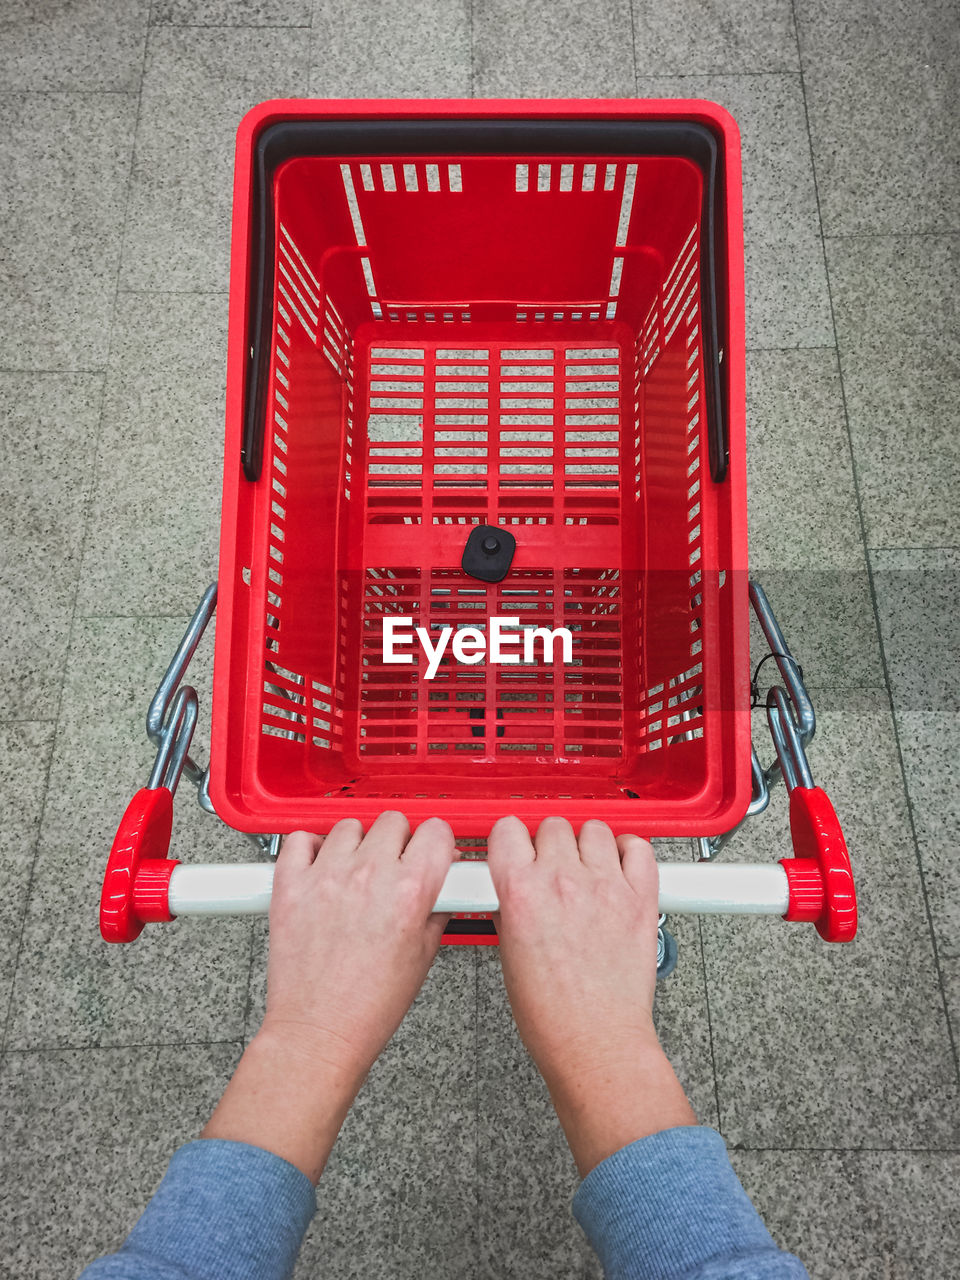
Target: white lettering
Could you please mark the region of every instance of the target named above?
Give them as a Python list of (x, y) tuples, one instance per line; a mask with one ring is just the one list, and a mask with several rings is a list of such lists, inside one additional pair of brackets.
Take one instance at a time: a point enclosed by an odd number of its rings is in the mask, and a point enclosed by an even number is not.
[(541, 638), (543, 649), (543, 662), (552, 664), (554, 660), (554, 645), (557, 638), (561, 640), (562, 663), (569, 665), (572, 661), (572, 635), (568, 628), (562, 627), (552, 630), (544, 628), (525, 628), (523, 635), (524, 663), (531, 663), (535, 662), (535, 645), (537, 638)]
[(414, 659), (412, 654), (399, 654), (394, 650), (397, 645), (413, 644), (413, 635), (396, 635), (395, 630), (400, 627), (410, 627), (412, 623), (412, 617), (392, 617), (388, 616), (383, 618), (382, 651), (382, 659), (385, 664), (412, 664)]
[[(520, 660), (519, 654), (504, 653), (504, 646), (509, 645), (520, 645), (521, 637), (516, 630), (520, 625), (520, 617), (492, 617), (490, 621), (490, 657), (492, 662), (503, 664), (519, 664)], [(512, 632), (504, 633), (504, 628), (513, 628)]]
[(450, 626), (443, 627), (440, 632), (437, 644), (434, 648), (431, 642), (428, 630), (418, 626), (416, 632), (428, 661), (425, 679), (433, 679), (435, 675), (453, 630)]
[[(427, 661), (424, 679), (431, 680), (435, 677), (448, 646), (457, 662), (473, 665), (483, 662), (487, 655), (492, 663), (514, 665), (521, 662), (520, 654), (508, 650), (522, 646), (523, 662), (530, 664), (536, 662), (536, 642), (541, 641), (543, 663), (554, 664), (556, 639), (561, 641), (561, 661), (566, 664), (572, 663), (572, 634), (568, 628), (521, 627), (520, 617), (489, 617), (487, 633), (477, 627), (464, 627), (456, 630), (450, 625), (434, 629), (435, 642), (428, 627), (416, 626), (415, 633)], [(382, 619), (382, 659), (385, 664), (412, 664), (416, 659), (410, 654), (397, 652), (398, 647), (412, 645), (414, 637), (409, 632), (414, 620), (410, 617), (387, 616)]]
[(453, 652), (458, 661), (471, 665), (479, 663), (483, 660), (486, 647), (486, 639), (484, 633), (477, 628), (467, 627), (459, 630), (455, 633), (452, 646)]

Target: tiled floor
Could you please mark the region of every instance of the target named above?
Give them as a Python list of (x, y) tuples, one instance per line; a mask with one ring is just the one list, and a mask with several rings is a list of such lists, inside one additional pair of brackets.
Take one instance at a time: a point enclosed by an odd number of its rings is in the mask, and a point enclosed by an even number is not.
[[(0, 681), (0, 1011), (0, 1278), (61, 1278), (122, 1237), (177, 1143), (197, 1131), (259, 1016), (266, 948), (264, 927), (236, 922), (152, 929), (132, 948), (106, 949), (95, 930), (98, 883), (113, 824), (151, 762), (141, 729), (144, 704), (195, 601), (215, 573), (233, 129), (245, 107), (270, 96), (649, 95), (714, 97), (735, 112), (744, 140), (751, 548), (823, 712), (814, 765), (844, 818), (859, 874), (863, 928), (853, 947), (827, 949), (809, 931), (751, 920), (679, 919), (680, 967), (659, 993), (660, 1030), (703, 1121), (719, 1125), (775, 1236), (806, 1259), (813, 1277), (902, 1278), (960, 1273), (956, 1186), (960, 1148), (956, 1038), (960, 1031), (960, 814), (954, 761), (960, 744), (960, 504), (960, 166), (955, 119), (960, 24), (951, 0), (716, 0), (469, 1), (223, 0), (79, 0), (71, 5), (12, 0), (0, 33), (0, 160), (4, 249), (0, 280), (0, 464), (4, 668)], [(346, 1277), (589, 1277), (598, 1271), (568, 1213), (575, 1175), (542, 1088), (512, 1031), (495, 952), (444, 952), (407, 1022), (374, 1072), (337, 1146), (298, 1274)], [(222, 859), (246, 854), (241, 838), (218, 828), (183, 794), (177, 820), (181, 843)], [(730, 858), (775, 858), (785, 847), (783, 795), (731, 847)], [(197, 675), (208, 709), (209, 655)]]

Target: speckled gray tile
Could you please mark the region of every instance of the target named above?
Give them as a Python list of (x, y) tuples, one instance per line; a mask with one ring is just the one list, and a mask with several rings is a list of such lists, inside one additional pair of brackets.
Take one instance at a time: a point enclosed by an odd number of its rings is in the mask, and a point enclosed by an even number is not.
[(96, 479), (78, 600), (79, 613), (86, 615), (186, 614), (192, 611), (208, 583), (216, 578), (223, 457), (224, 382), (227, 304), (226, 295), (119, 295), (116, 332), (107, 384)]
[(955, 763), (960, 752), (960, 616), (956, 604), (960, 590), (960, 550), (897, 551), (872, 551), (873, 578), (903, 762), (931, 916), (934, 925), (947, 1002), (956, 1031), (960, 1027), (960, 879), (956, 851), (960, 837), (960, 806)]
[(539, 96), (602, 97), (635, 96), (636, 90), (629, 0), (596, 0), (588, 6), (572, 0), (537, 1), (518, 5), (511, 0), (484, 0), (474, 8), (473, 29), (474, 92), (476, 96), (534, 97)]
[[(849, 696), (843, 710), (821, 712), (811, 755), (814, 777), (833, 798), (850, 848), (858, 890), (860, 929), (856, 941), (843, 947), (823, 944), (812, 927), (766, 918), (703, 917), (703, 931), (722, 1130), (729, 1142), (750, 1147), (944, 1148), (960, 1145), (960, 1111), (956, 1073), (933, 954), (886, 695), (864, 691), (856, 708)], [(731, 860), (768, 863), (789, 853), (788, 823), (783, 788), (776, 789), (767, 812), (749, 822), (724, 855)]]
[(178, 25), (196, 27), (227, 27), (232, 26), (255, 27), (310, 26), (313, 0), (152, 0), (151, 23), (159, 25)]
[(371, 6), (359, 6), (347, 0), (318, 0), (314, 11), (310, 93), (322, 98), (397, 97), (469, 97), (471, 93), (470, 6), (465, 0), (395, 0)]
[(4, 369), (100, 369), (106, 364), (128, 175), (136, 115), (136, 95), (113, 93), (26, 93), (0, 94), (0, 169), (5, 175), (0, 210), (4, 223), (4, 261), (0, 269), (0, 347)]
[(895, 702), (898, 734), (930, 914), (933, 925), (946, 1002), (955, 1035), (960, 1033), (960, 872), (956, 854), (960, 837), (960, 792), (958, 788), (956, 762), (960, 755), (960, 710), (923, 710)]
[(121, 287), (138, 290), (224, 290), (227, 286), (235, 134), (243, 114), (255, 104), (269, 98), (302, 96), (306, 93), (309, 32), (290, 29), (152, 27), (149, 35), (121, 267)]
[(955, 124), (957, 58), (960, 53), (960, 26), (952, 0), (926, 0), (922, 5), (904, 5), (901, 0), (859, 0), (842, 6), (823, 0), (799, 0), (797, 13), (801, 52), (824, 230), (827, 235), (960, 229), (960, 152)]
[(938, 956), (945, 1002), (955, 1034), (957, 1028), (960, 1024), (960, 961), (955, 954), (946, 955), (942, 948)]
[(960, 517), (955, 497), (960, 479), (960, 443), (952, 424), (960, 411), (960, 335), (957, 328), (957, 295), (960, 290), (960, 236), (833, 239), (827, 242), (831, 289), (835, 304), (840, 358), (868, 544), (875, 547), (960, 545)]
[(139, 86), (149, 5), (148, 0), (131, 0), (120, 6), (108, 0), (81, 0), (77, 2), (36, 5), (29, 0), (7, 0), (0, 26), (0, 90), (99, 90), (136, 92)]
[(800, 68), (792, 8), (788, 0), (727, 0), (705, 3), (693, 0), (633, 0), (634, 30), (637, 68), (640, 74), (666, 74), (687, 75), (742, 72), (795, 72)]
[(52, 723), (24, 723), (0, 725), (0, 879), (5, 887), (0, 903), (0, 1008), (5, 1016), (13, 978), (30, 875), (36, 849), (54, 731)]
[(472, 948), (443, 948), (404, 1023), (373, 1068), (345, 1124), (318, 1188), (318, 1213), (305, 1242), (295, 1275), (303, 1280), (322, 1274), (344, 1280), (419, 1279), (425, 1275), (442, 1280), (473, 1280), (477, 1246), (476, 1194), (476, 1002), (475, 955)]
[(168, 294), (143, 293), (120, 290), (117, 298), (116, 321), (111, 339), (109, 369), (111, 373), (133, 376), (147, 372), (184, 373), (193, 368), (223, 385), (226, 368), (228, 292)]
[[(7, 1047), (20, 1049), (242, 1039), (252, 929), (249, 920), (198, 920), (148, 927), (136, 942), (123, 946), (105, 944), (98, 933), (99, 889), (114, 830), (131, 796), (146, 780), (153, 755), (142, 727), (146, 706), (183, 631), (185, 620), (111, 619), (77, 621), (67, 668), (63, 702), (50, 776), (50, 793), (57, 801), (46, 805), (13, 993)], [(199, 809), (193, 789), (184, 783), (176, 798), (172, 854), (185, 860), (249, 860), (253, 846)], [(190, 676), (201, 695), (202, 715), (195, 740), (197, 758), (205, 761), (208, 738), (210, 657), (208, 644)]]
[(927, 340), (955, 330), (960, 310), (960, 234), (948, 235), (827, 238), (826, 244), (838, 341), (842, 353), (864, 346), (886, 347), (895, 351), (895, 363), (907, 360), (914, 348)]
[(0, 1275), (11, 1280), (47, 1280), (72, 1275), (99, 1255), (118, 1248), (158, 1184), (176, 1147), (198, 1135), (227, 1081), (239, 1054), (239, 1045), (222, 1043), (171, 1048), (138, 1048), (7, 1054), (0, 1068), (0, 1124), (5, 1136), (0, 1152), (0, 1180), (5, 1190), (0, 1202)]
[[(479, 953), (479, 1115), (480, 1275), (485, 1280), (508, 1276), (562, 1280), (596, 1273), (595, 1259), (569, 1207), (580, 1180), (543, 1082), (519, 1039), (504, 988), (498, 950), (484, 947)], [(679, 963), (674, 975), (658, 984), (657, 1011), (658, 1034), (699, 1116), (706, 1124), (717, 1124), (713, 1073), (697, 920), (679, 916), (668, 923), (679, 943)], [(691, 850), (658, 842), (660, 856), (678, 859)]]
[(799, 1255), (815, 1280), (911, 1280), (921, 1276), (954, 1276), (960, 1258), (960, 1227), (955, 1208), (955, 1193), (960, 1170), (960, 1155), (906, 1152), (797, 1152), (773, 1150), (760, 1152), (730, 1152), (734, 1167), (779, 1245)]
[(822, 247), (818, 236), (807, 231), (788, 231), (786, 222), (774, 218), (763, 230), (746, 221), (745, 267), (748, 347), (824, 347), (832, 345), (833, 338), (829, 323), (829, 308), (826, 295)]
[(956, 605), (960, 595), (960, 548), (873, 549), (870, 554), (889, 679), (897, 713), (960, 712), (960, 611)]
[(842, 367), (868, 541), (871, 546), (945, 545), (960, 542), (960, 513), (955, 498), (960, 477), (960, 442), (954, 424), (960, 411), (960, 342), (949, 337), (927, 340), (901, 356), (892, 356), (892, 349), (864, 348), (842, 352)]
[(638, 87), (639, 97), (703, 98), (719, 102), (733, 114), (742, 134), (743, 158), (747, 346), (756, 348), (831, 347), (834, 341), (817, 211), (816, 196), (800, 80), (796, 75), (702, 75), (679, 78), (640, 75)]
[(5, 551), (0, 568), (0, 634), (6, 659), (0, 677), (0, 719), (55, 719), (76, 591), (103, 393), (102, 374), (0, 374), (0, 539)]
[(747, 355), (748, 436), (747, 441), (748, 493), (751, 551), (757, 563), (788, 569), (864, 569), (866, 564), (856, 509), (856, 495), (850, 449), (843, 414), (842, 391), (835, 349), (791, 352), (753, 351)]
[[(764, 587), (788, 641), (810, 681), (831, 687), (883, 685), (883, 670), (858, 515), (856, 494), (836, 352), (832, 349), (791, 352), (755, 351), (747, 357), (749, 546), (752, 572)], [(754, 662), (768, 649), (754, 625)]]

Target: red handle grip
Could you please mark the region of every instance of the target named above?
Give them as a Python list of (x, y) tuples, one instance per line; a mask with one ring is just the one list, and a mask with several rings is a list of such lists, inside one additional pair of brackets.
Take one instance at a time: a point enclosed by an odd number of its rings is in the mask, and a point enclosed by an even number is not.
[(822, 938), (829, 942), (848, 942), (856, 936), (858, 919), (855, 887), (849, 855), (841, 827), (832, 803), (821, 788), (795, 787), (790, 795), (790, 823), (795, 856), (780, 861), (787, 874), (789, 890), (789, 906), (784, 920), (813, 922)]
[(131, 942), (139, 936), (145, 923), (172, 921), (167, 902), (170, 875), (179, 861), (167, 858), (172, 828), (173, 805), (171, 792), (164, 787), (153, 789), (143, 788), (136, 793), (121, 819), (110, 853), (102, 887), (100, 910), (100, 930), (105, 941), (118, 943)]

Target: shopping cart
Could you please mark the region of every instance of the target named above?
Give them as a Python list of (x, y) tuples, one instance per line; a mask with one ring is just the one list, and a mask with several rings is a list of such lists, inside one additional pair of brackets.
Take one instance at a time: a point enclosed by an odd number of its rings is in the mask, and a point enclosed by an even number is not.
[[(439, 814), (475, 852), (497, 814), (513, 812), (532, 829), (547, 814), (604, 819), (617, 832), (698, 837), (701, 862), (660, 865), (661, 911), (763, 912), (812, 923), (831, 942), (853, 938), (857, 913), (849, 859), (833, 806), (813, 781), (806, 752), (816, 725), (810, 697), (762, 589), (747, 578), (741, 179), (737, 126), (719, 106), (699, 101), (272, 102), (250, 111), (238, 130), (234, 201), (225, 461), (219, 582), (207, 591), (148, 711), (148, 732), (159, 748), (152, 776), (127, 809), (111, 853), (100, 908), (104, 938), (130, 942), (147, 923), (187, 915), (266, 911), (274, 864), (200, 865), (169, 858), (173, 792), (185, 772), (205, 807), (275, 856), (280, 833), (401, 808), (414, 823)], [(788, 786), (794, 855), (766, 867), (711, 862), (743, 819), (762, 810), (778, 777)], [(492, 942), (496, 894), (482, 858), (453, 866), (436, 907), (454, 913), (447, 941)], [(765, 768), (751, 746), (750, 603), (781, 675), (766, 700), (776, 759)], [(217, 607), (210, 768), (189, 756), (198, 695), (181, 681)], [(414, 626), (432, 643), (454, 636), (432, 672), (413, 644)], [(517, 645), (495, 657), (493, 618), (517, 629)], [(391, 650), (385, 638), (404, 625), (409, 648)], [(542, 656), (518, 647), (525, 631), (542, 641)], [(669, 938), (661, 933), (661, 967), (669, 965)]]

